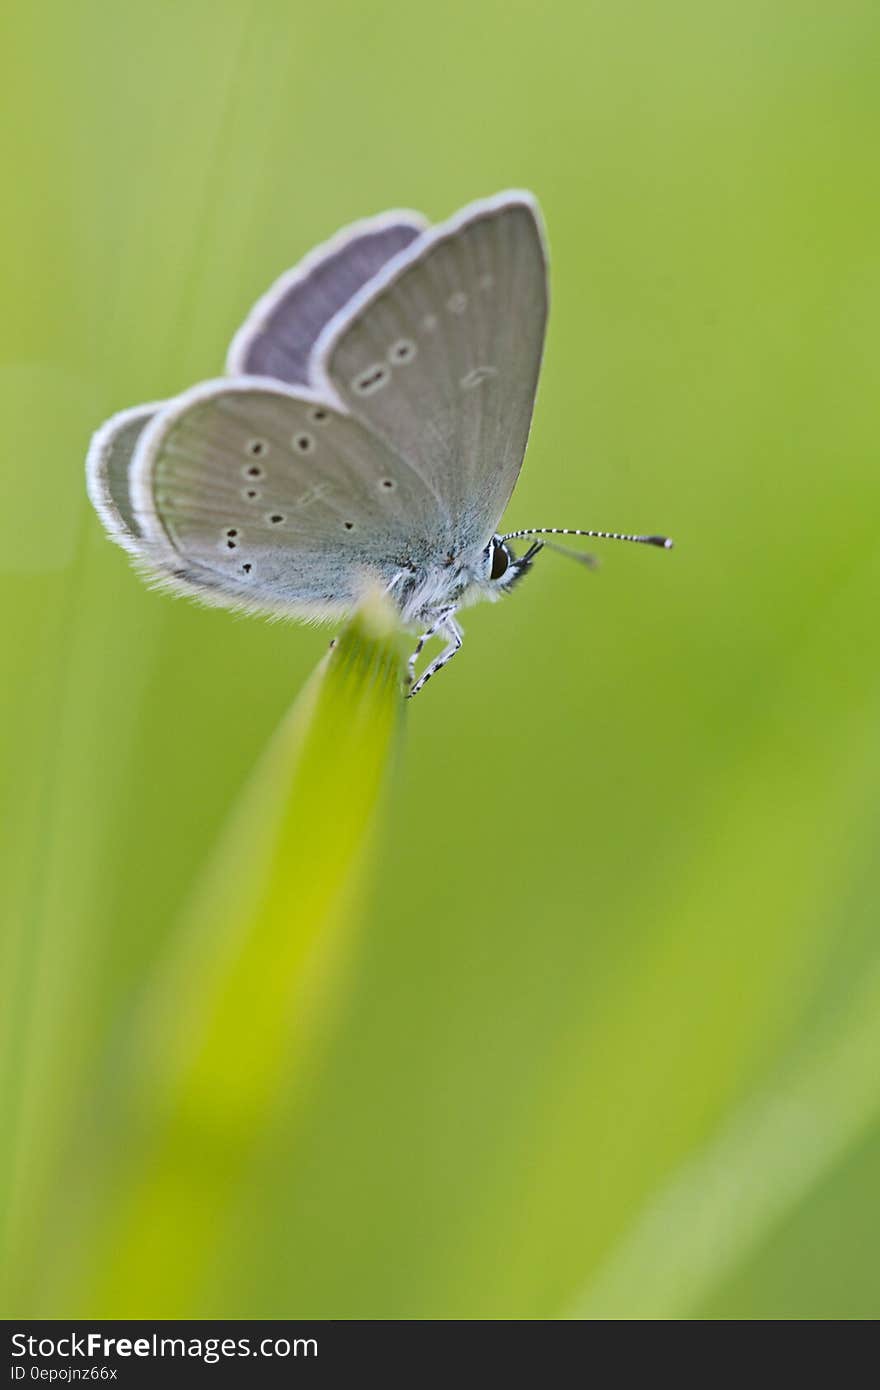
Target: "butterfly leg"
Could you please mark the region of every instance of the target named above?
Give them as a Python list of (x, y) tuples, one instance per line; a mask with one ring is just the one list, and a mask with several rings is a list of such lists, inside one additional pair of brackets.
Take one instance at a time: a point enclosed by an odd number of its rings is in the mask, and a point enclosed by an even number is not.
[(414, 697), (432, 676), (450, 661), (463, 645), (463, 635), (450, 610), (438, 620), (431, 630), (423, 635), (410, 661), (410, 680), (416, 659), (427, 640), (438, 632), (443, 631), (450, 639), (447, 645), (412, 686), (408, 693), (408, 698)]
[(412, 686), (414, 677), (416, 663), (427, 642), (439, 632), (447, 619), (453, 611), (452, 607), (441, 611), (437, 619), (419, 638), (415, 648), (408, 660), (406, 686)]

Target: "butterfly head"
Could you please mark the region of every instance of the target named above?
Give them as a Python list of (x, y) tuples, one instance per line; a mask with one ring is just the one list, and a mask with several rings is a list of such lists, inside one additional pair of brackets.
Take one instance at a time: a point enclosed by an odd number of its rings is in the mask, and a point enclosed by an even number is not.
[(627, 541), (668, 549), (673, 548), (670, 538), (658, 535), (646, 535), (566, 528), (539, 528), (494, 535), (480, 553), (477, 565), (470, 570), (470, 579), (466, 583), (467, 597), (463, 598), (466, 604), (482, 598), (497, 599), (512, 588), (530, 569), (536, 557), (545, 546), (569, 557), (590, 569), (597, 567), (595, 557), (562, 548), (549, 540), (532, 538), (529, 547), (521, 556), (517, 556), (510, 545), (511, 541), (526, 538), (562, 535), (584, 536)]
[(483, 582), (492, 593), (493, 597), (507, 591), (523, 577), (531, 567), (534, 559), (543, 547), (541, 542), (533, 542), (522, 556), (517, 557), (505, 538), (495, 534), (482, 553), (483, 573)]

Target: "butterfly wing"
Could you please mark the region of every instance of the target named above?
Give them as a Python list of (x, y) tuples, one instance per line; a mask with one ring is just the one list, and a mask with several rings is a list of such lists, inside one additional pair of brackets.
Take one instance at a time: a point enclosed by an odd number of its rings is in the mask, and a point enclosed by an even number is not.
[[(371, 584), (386, 587), (434, 548), (436, 503), (418, 474), (358, 420), (341, 413), (313, 393), (256, 377), (206, 383), (172, 402), (157, 415), (143, 433), (132, 460), (130, 493), (140, 556), (159, 578), (216, 604), (304, 616), (331, 616), (350, 610)], [(422, 530), (413, 528), (412, 517), (422, 518)]]
[(286, 375), (296, 388), (246, 376), (200, 386), (169, 403), (142, 406), (113, 417), (97, 432), (88, 455), (89, 493), (109, 532), (161, 581), (225, 606), (316, 615), (346, 611), (370, 582), (390, 583), (409, 566), (431, 572), (453, 552), (484, 543), (496, 526), (521, 467), (536, 390), (547, 311), (546, 260), (537, 206), (528, 194), (510, 193), (466, 208), (448, 223), (427, 232), (418, 214), (392, 213), (345, 230), (287, 274), (258, 305), (232, 344), (228, 369)]
[(138, 406), (118, 413), (105, 422), (93, 437), (87, 457), (86, 472), (89, 497), (110, 535), (124, 548), (136, 554), (142, 535), (132, 505), (129, 486), (131, 461), (139, 440), (149, 422), (161, 409), (164, 403), (154, 403)]
[(427, 233), (387, 264), (326, 327), (314, 348), (311, 373), (317, 387), (338, 400), (408, 462), (440, 500), (458, 550), (485, 543), (496, 528), (519, 473), (527, 441), (543, 349), (548, 301), (545, 247), (537, 204), (528, 193), (510, 192), (467, 207), (453, 219)]
[(421, 235), (427, 224), (417, 213), (392, 211), (343, 229), (333, 238), (310, 253), (302, 262), (282, 276), (256, 305), (234, 339), (227, 357), (228, 373), (269, 376), (290, 384), (309, 384), (309, 360), (315, 341), (328, 322), (387, 262)]
[[(288, 383), (308, 385), (308, 359), (321, 330), (346, 302), (393, 257), (422, 234), (428, 224), (419, 214), (407, 211), (391, 211), (346, 227), (327, 242), (311, 251), (299, 264), (280, 278), (256, 305), (231, 344), (227, 365), (230, 374), (255, 374), (273, 377)], [(128, 493), (130, 460), (140, 435), (165, 403), (154, 403), (129, 409), (111, 417), (94, 436), (87, 460), (87, 483), (91, 500), (109, 533), (123, 547), (136, 554), (143, 549), (143, 538), (138, 535)]]

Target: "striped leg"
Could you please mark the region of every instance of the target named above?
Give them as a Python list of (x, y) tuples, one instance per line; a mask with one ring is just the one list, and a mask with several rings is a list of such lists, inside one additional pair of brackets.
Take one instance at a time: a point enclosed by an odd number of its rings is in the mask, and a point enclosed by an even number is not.
[(414, 697), (434, 674), (449, 662), (462, 646), (463, 636), (460, 628), (453, 617), (453, 610), (448, 610), (433, 627), (421, 637), (409, 664), (410, 680), (412, 679), (414, 664), (426, 641), (432, 636), (441, 631), (449, 638), (448, 644), (429, 666), (408, 692), (408, 698)]
[(408, 660), (407, 667), (407, 685), (411, 687), (413, 683), (416, 663), (427, 642), (441, 630), (446, 620), (454, 610), (450, 607), (442, 610), (437, 619), (419, 638), (415, 648)]

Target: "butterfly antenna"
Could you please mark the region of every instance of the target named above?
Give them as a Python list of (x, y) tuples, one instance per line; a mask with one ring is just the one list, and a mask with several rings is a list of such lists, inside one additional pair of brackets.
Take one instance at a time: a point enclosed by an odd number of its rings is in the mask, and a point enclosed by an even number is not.
[(528, 528), (515, 531), (502, 536), (501, 541), (506, 541), (541, 535), (565, 535), (622, 541), (649, 545), (668, 550), (673, 548), (673, 542), (671, 538), (658, 535), (642, 535), (610, 532), (606, 531), (565, 528)]
[(579, 552), (548, 541), (543, 541), (542, 546), (556, 553), (564, 556), (588, 569), (596, 571), (599, 567), (598, 558), (592, 554)]

